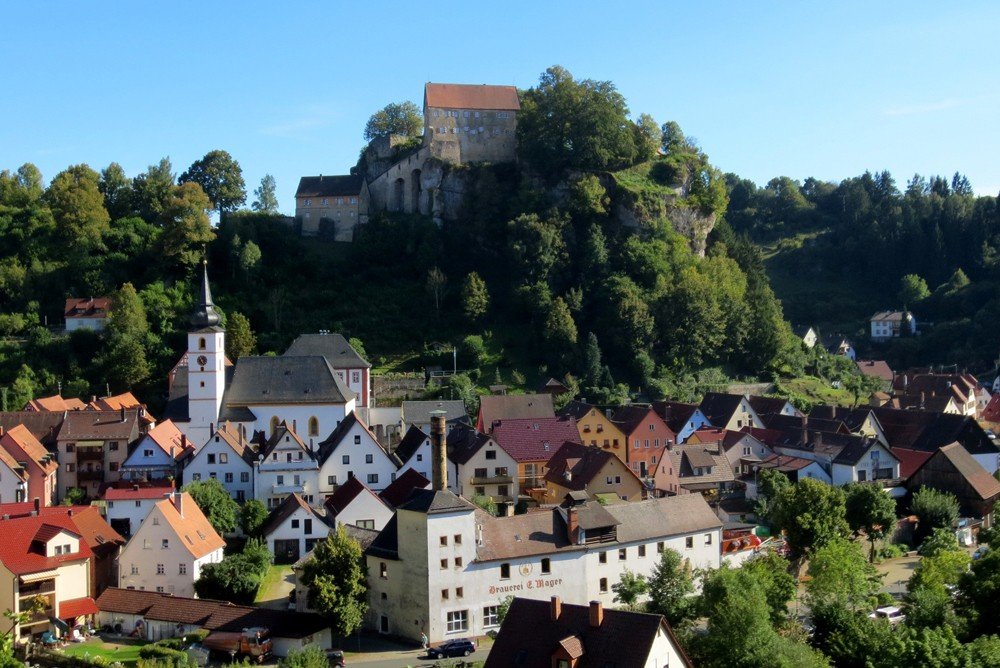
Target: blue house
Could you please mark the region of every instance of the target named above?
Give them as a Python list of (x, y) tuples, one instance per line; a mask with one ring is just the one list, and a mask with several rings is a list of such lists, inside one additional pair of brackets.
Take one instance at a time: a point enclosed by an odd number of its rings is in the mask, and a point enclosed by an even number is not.
[(178, 477), (180, 461), (195, 450), (172, 421), (165, 420), (147, 433), (124, 461), (121, 468), (121, 477), (125, 480), (148, 480)]

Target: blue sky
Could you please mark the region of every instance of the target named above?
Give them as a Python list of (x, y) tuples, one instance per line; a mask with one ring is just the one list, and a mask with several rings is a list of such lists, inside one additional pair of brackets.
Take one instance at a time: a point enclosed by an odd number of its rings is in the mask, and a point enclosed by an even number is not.
[(421, 100), (424, 81), (534, 85), (544, 68), (560, 63), (579, 78), (613, 80), (634, 112), (679, 122), (686, 133), (696, 137), (715, 165), (762, 184), (777, 175), (838, 180), (870, 170), (890, 169), (900, 186), (912, 175), (966, 173), (979, 195), (1000, 192), (1000, 38), (1000, 2), (827, 2), (823, 3), (519, 2), (492, 3), (298, 2), (11, 2), (0, 8), (4, 36), (0, 43), (0, 170), (33, 161), (48, 179), (69, 165), (84, 162), (98, 170), (117, 160), (131, 177), (167, 155), (178, 173), (211, 149), (226, 149), (241, 163), (249, 192), (266, 172), (275, 175), (282, 212), (291, 213), (299, 175), (346, 173), (359, 154), (366, 118), (389, 101)]

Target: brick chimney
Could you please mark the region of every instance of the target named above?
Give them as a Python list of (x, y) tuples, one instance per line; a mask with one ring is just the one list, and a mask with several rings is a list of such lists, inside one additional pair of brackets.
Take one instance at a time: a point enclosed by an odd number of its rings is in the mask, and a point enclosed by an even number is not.
[(801, 419), (801, 437), (803, 444), (808, 443), (808, 417), (804, 415)]
[(34, 497), (33, 501), (34, 511), (35, 515), (37, 516), (40, 512), (41, 507), (40, 498), (38, 497)]
[(602, 627), (603, 619), (603, 606), (601, 602), (596, 600), (589, 603), (589, 622), (591, 627), (596, 628)]
[(579, 526), (578, 523), (577, 511), (575, 507), (571, 506), (566, 509), (566, 521), (568, 538), (572, 544), (576, 544), (578, 539)]
[(179, 515), (183, 516), (183, 493), (179, 492), (174, 492), (172, 496), (173, 496), (173, 502), (176, 508)]
[(557, 596), (552, 596), (550, 604), (550, 617), (551, 621), (557, 621), (561, 614), (561, 599)]
[(447, 489), (448, 485), (447, 453), (446, 448), (446, 411), (436, 410), (430, 412), (431, 422), (431, 445), (433, 489), (437, 491), (443, 491)]
[(120, 421), (125, 423), (126, 419), (126, 409), (123, 405), (120, 410)]
[(822, 432), (818, 431), (814, 433), (814, 449), (822, 448), (823, 444), (823, 439)]

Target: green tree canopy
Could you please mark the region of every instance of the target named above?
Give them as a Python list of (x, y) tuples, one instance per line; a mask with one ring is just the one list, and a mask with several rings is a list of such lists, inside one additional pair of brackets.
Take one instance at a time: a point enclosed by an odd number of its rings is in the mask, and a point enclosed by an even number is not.
[(276, 193), (276, 182), (274, 177), (270, 174), (265, 174), (260, 183), (253, 193), (255, 198), (251, 206), (254, 211), (271, 214), (277, 213), (279, 205)]
[(695, 600), (692, 595), (695, 590), (691, 570), (676, 550), (667, 548), (660, 554), (660, 560), (654, 568), (648, 581), (648, 591), (649, 595), (648, 612), (662, 614), (673, 627), (678, 628), (684, 625), (691, 617)]
[(56, 175), (46, 191), (45, 198), (55, 220), (57, 231), (71, 255), (77, 256), (103, 247), (103, 236), (109, 231), (110, 217), (104, 205), (104, 198), (99, 186), (100, 178), (99, 174), (86, 165), (75, 165)]
[(175, 177), (169, 158), (163, 158), (155, 165), (150, 165), (144, 173), (138, 175), (133, 179), (132, 188), (134, 201), (133, 206), (135, 212), (145, 220), (151, 223), (158, 220), (174, 191)]
[(622, 574), (618, 582), (612, 585), (612, 590), (615, 595), (614, 601), (622, 604), (626, 609), (633, 610), (637, 610), (639, 606), (639, 599), (647, 593), (649, 586), (644, 575), (636, 574), (626, 569)]
[(188, 493), (206, 516), (213, 527), (219, 534), (231, 533), (237, 529), (239, 512), (239, 506), (226, 489), (217, 479), (211, 478), (206, 480), (190, 482), (183, 487), (183, 491)]
[(955, 496), (947, 492), (943, 492), (929, 487), (922, 487), (913, 494), (910, 508), (912, 513), (919, 518), (918, 536), (922, 538), (931, 534), (935, 528), (942, 528), (950, 529), (955, 523), (959, 515), (959, 505)]
[(211, 202), (198, 183), (191, 181), (175, 187), (165, 203), (159, 219), (163, 230), (161, 237), (161, 251), (165, 259), (173, 266), (179, 266), (190, 269), (200, 263), (203, 256), (203, 246), (215, 237), (206, 211), (211, 207)]
[(246, 198), (245, 186), (240, 165), (229, 153), (223, 150), (213, 150), (195, 162), (177, 180), (181, 185), (190, 182), (197, 183), (219, 213), (237, 208), (245, 202)]
[(414, 102), (407, 101), (400, 103), (390, 103), (371, 116), (366, 124), (364, 132), (364, 140), (369, 142), (377, 138), (398, 135), (409, 137), (415, 137), (422, 134), (423, 126), (423, 118), (420, 110)]
[(98, 187), (104, 198), (104, 204), (112, 221), (132, 215), (133, 195), (132, 182), (127, 177), (122, 167), (117, 162), (113, 162), (101, 172)]
[(491, 301), (486, 283), (476, 272), (470, 272), (464, 280), (461, 293), (462, 306), (464, 314), (472, 321), (478, 321), (486, 315)]
[(786, 531), (789, 545), (795, 553), (800, 555), (820, 548), (831, 541), (847, 534), (848, 526), (846, 519), (845, 496), (843, 490), (810, 478), (806, 478), (778, 492), (772, 516), (776, 525)]
[(334, 635), (341, 638), (346, 637), (361, 625), (367, 606), (367, 595), (361, 547), (355, 540), (347, 535), (342, 525), (323, 540), (316, 544), (312, 557), (303, 565), (302, 584), (309, 589), (308, 599), (310, 606), (329, 619)]
[(879, 486), (866, 484), (854, 483), (846, 487), (846, 519), (851, 530), (856, 533), (864, 531), (870, 543), (869, 561), (874, 561), (876, 541), (884, 537), (893, 530), (896, 522), (895, 500)]
[(227, 316), (225, 346), (227, 355), (234, 363), (237, 359), (251, 354), (256, 346), (256, 337), (252, 330), (248, 319), (239, 312), (232, 312)]
[(240, 509), (240, 527), (245, 535), (253, 537), (259, 537), (261, 529), (268, 517), (269, 513), (262, 501), (255, 499), (248, 499)]
[(930, 296), (930, 291), (925, 280), (917, 274), (908, 274), (903, 276), (900, 282), (900, 290), (898, 296), (901, 304), (905, 306), (913, 306)]
[(815, 550), (810, 558), (808, 572), (810, 580), (805, 584), (810, 607), (814, 609), (824, 606), (839, 605), (853, 611), (868, 610), (881, 585), (880, 577), (875, 567), (870, 564), (858, 544), (843, 538), (834, 538)]

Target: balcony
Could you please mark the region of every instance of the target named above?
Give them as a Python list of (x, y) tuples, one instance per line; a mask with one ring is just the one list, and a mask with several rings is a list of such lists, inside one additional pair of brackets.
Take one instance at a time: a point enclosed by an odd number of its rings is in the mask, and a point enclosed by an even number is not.
[(29, 626), (44, 623), (48, 624), (50, 619), (54, 617), (55, 613), (53, 607), (48, 607), (39, 611), (27, 613), (26, 621), (21, 626)]
[(87, 481), (102, 482), (104, 479), (104, 472), (100, 470), (91, 470), (87, 471), (81, 470), (77, 470), (78, 482), (89, 482)]
[(89, 449), (78, 448), (76, 452), (76, 458), (78, 462), (91, 461), (103, 461), (104, 457), (103, 449), (87, 448)]
[(303, 493), (304, 489), (304, 484), (276, 484), (272, 486), (272, 494), (280, 494)]
[(482, 485), (494, 485), (513, 484), (513, 477), (510, 475), (500, 475), (498, 476), (476, 477), (471, 478), (471, 485), (477, 486)]
[(18, 588), (19, 596), (22, 599), (35, 596), (51, 594), (55, 592), (55, 579), (51, 580), (44, 580), (27, 584), (21, 583)]

